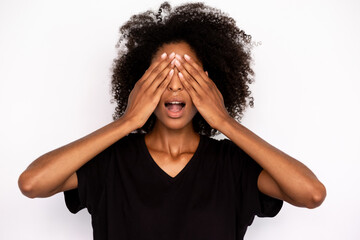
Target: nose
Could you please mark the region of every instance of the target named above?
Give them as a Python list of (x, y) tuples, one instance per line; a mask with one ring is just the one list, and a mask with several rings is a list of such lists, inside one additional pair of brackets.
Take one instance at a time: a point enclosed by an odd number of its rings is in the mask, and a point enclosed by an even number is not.
[(179, 78), (178, 73), (179, 72), (175, 66), (174, 70), (174, 74), (168, 86), (168, 90), (176, 92), (177, 91), (181, 91), (183, 88), (183, 86)]

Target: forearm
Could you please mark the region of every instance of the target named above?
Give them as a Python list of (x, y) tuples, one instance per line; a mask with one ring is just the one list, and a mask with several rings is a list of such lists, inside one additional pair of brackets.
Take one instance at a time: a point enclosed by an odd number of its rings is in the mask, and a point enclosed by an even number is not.
[(27, 169), (19, 176), (19, 186), (24, 195), (30, 197), (45, 196), (52, 192), (67, 180), (74, 172), (91, 159), (121, 138), (125, 136), (136, 128), (132, 122), (122, 118), (121, 118), (101, 128), (86, 136), (68, 144), (45, 154), (41, 156), (29, 165)]
[[(325, 193), (325, 188), (312, 171), (300, 162), (266, 142), (248, 129), (237, 122), (233, 119), (230, 119), (223, 124), (221, 132), (225, 135), (255, 160), (267, 173), (275, 181), (282, 193), (287, 195), (286, 198), (293, 199), (294, 202), (303, 203), (304, 207), (306, 205), (311, 206), (308, 202), (312, 202), (314, 198), (323, 198)], [(315, 199), (315, 202), (323, 201), (320, 199)]]

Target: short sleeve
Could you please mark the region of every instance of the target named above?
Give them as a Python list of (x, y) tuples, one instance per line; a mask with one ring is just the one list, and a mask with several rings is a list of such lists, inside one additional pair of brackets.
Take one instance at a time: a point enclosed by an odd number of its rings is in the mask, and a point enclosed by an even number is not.
[(239, 220), (241, 224), (250, 226), (252, 223), (255, 215), (259, 217), (272, 217), (276, 216), (282, 207), (283, 201), (269, 196), (262, 193), (258, 188), (257, 181), (258, 183), (258, 178), (263, 168), (246, 153), (231, 141), (231, 146), (233, 168), (236, 184), (236, 189), (238, 196), (239, 208), (241, 215)]
[(78, 182), (78, 188), (70, 190), (64, 192), (65, 203), (70, 212), (76, 213), (84, 208), (87, 208), (90, 214), (95, 210), (98, 202), (103, 192), (107, 176), (107, 171), (111, 157), (111, 152), (112, 146), (111, 146), (102, 152), (97, 155), (89, 161), (76, 171)]

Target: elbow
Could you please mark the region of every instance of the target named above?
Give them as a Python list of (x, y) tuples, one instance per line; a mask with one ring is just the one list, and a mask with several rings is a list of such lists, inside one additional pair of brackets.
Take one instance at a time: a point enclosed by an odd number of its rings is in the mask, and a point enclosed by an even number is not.
[(324, 185), (320, 182), (317, 182), (311, 189), (310, 194), (309, 192), (308, 197), (309, 195), (307, 203), (306, 202), (305, 207), (310, 208), (308, 209), (313, 209), (318, 207), (322, 204), (326, 197), (326, 189)]
[(34, 183), (34, 179), (28, 176), (28, 174), (25, 170), (20, 176), (18, 180), (18, 184), (19, 188), (23, 195), (24, 195), (29, 198), (34, 198), (38, 197), (37, 193), (36, 192), (36, 188)]

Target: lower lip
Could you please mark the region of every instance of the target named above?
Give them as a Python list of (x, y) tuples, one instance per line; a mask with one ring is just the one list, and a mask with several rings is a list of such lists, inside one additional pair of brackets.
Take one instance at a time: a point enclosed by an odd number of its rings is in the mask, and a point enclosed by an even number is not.
[(177, 112), (173, 112), (169, 110), (169, 109), (165, 107), (167, 112), (168, 116), (172, 118), (179, 118), (183, 115), (185, 107), (187, 106), (185, 105), (181, 110)]

